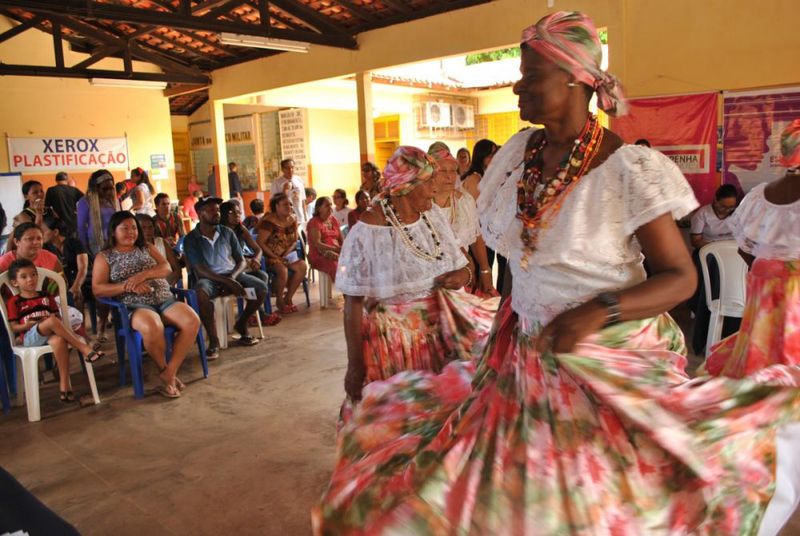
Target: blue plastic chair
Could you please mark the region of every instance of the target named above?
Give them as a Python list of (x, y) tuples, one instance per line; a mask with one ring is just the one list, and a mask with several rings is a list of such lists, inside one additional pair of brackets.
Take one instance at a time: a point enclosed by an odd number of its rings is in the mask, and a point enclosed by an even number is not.
[[(131, 328), (130, 321), (130, 312), (124, 304), (115, 300), (106, 298), (98, 298), (98, 300), (112, 308), (112, 314), (116, 335), (115, 339), (118, 357), (120, 386), (126, 384), (126, 371), (125, 362), (126, 348), (130, 361), (131, 375), (135, 398), (140, 399), (144, 397), (143, 365), (143, 343), (141, 334)], [(201, 325), (196, 338), (203, 371), (204, 378), (208, 377), (208, 365), (203, 331)], [(175, 296), (189, 304), (195, 311), (199, 311), (199, 305), (194, 291), (173, 288), (172, 291)], [(165, 326), (166, 356), (167, 363), (171, 360), (173, 339), (177, 330), (171, 326)]]

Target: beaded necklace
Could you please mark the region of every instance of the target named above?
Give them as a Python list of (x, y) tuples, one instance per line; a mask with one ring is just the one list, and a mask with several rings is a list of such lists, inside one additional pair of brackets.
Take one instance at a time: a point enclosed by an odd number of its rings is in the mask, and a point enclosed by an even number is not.
[(391, 226), (396, 229), (405, 245), (418, 257), (432, 262), (442, 260), (444, 256), (442, 252), (440, 239), (438, 234), (424, 212), (420, 212), (420, 217), (431, 234), (434, 244), (434, 251), (431, 253), (424, 251), (420, 246), (416, 244), (407, 226), (403, 224), (388, 199), (384, 198), (380, 202), (385, 215)]
[(577, 184), (580, 178), (585, 174), (598, 151), (603, 137), (603, 129), (596, 116), (590, 115), (581, 133), (574, 143), (573, 147), (551, 177), (544, 177), (542, 172), (543, 164), (543, 151), (547, 144), (547, 139), (542, 130), (539, 142), (528, 150), (525, 159), (525, 167), (517, 186), (517, 217), (522, 221), (523, 227), (521, 235), (524, 250), (521, 262), (523, 269), (527, 268), (529, 256), (535, 251), (541, 229), (546, 229), (555, 218), (568, 194)]

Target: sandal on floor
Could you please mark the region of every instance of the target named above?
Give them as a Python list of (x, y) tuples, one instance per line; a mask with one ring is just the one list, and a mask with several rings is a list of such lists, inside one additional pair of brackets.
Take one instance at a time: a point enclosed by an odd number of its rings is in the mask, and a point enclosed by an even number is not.
[(172, 399), (180, 397), (180, 392), (176, 386), (172, 385), (165, 385), (163, 384), (158, 387), (157, 391), (161, 396)]
[(274, 326), (281, 322), (282, 318), (279, 314), (275, 313), (270, 314), (270, 315), (263, 317), (262, 323), (267, 326)]
[(101, 349), (102, 345), (99, 341), (95, 341), (92, 345), (92, 350), (97, 351), (98, 351)]
[(85, 356), (84, 361), (87, 363), (94, 363), (105, 356), (105, 353), (101, 351), (98, 351), (95, 349)]
[(243, 334), (238, 341), (239, 344), (243, 346), (253, 346), (255, 345), (259, 342), (256, 338), (249, 335), (245, 335)]
[(96, 338), (97, 342), (101, 343), (102, 344), (108, 342), (108, 339), (105, 333), (106, 332), (101, 332), (101, 334)]
[(70, 403), (75, 402), (76, 399), (74, 395), (73, 391), (69, 390), (67, 391), (60, 391), (60, 396), (59, 398), (60, 402), (65, 403)]
[(284, 305), (283, 307), (278, 310), (281, 315), (290, 314), (294, 312), (293, 306), (288, 305)]
[(186, 386), (176, 375), (175, 380), (175, 386), (179, 392), (181, 392), (185, 390)]

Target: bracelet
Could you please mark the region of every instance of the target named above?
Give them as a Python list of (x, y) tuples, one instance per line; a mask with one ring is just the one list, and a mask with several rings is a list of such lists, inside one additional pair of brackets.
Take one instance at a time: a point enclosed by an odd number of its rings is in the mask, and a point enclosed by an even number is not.
[(599, 302), (607, 308), (607, 314), (606, 319), (602, 327), (605, 328), (620, 323), (622, 314), (621, 313), (618, 296), (614, 293), (608, 292), (599, 293), (596, 298)]
[(491, 270), (489, 269), (481, 269), (479, 273), (482, 274), (490, 274), (491, 272)]
[(468, 273), (469, 277), (469, 278), (467, 282), (464, 286), (465, 287), (470, 287), (473, 281), (473, 271), (469, 265), (468, 263), (465, 267)]

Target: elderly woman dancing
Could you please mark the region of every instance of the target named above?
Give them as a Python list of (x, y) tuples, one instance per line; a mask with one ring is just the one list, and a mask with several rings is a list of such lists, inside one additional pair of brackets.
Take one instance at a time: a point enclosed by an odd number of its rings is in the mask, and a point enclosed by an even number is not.
[[(600, 69), (601, 50), (594, 24), (581, 13), (555, 12), (524, 31), (522, 41), (521, 79), (515, 86), (522, 118), (545, 128), (520, 132), (501, 148), (483, 180), (479, 208), (482, 232), (488, 244), (508, 257), (512, 277), (510, 297), (504, 301), (481, 359), (477, 363), (451, 362), (440, 375), (409, 371), (365, 387), (361, 404), (341, 430), (339, 457), (330, 486), (313, 516), (316, 534), (426, 534), (545, 535), (742, 534), (756, 531), (773, 486), (774, 426), (800, 416), (799, 370), (777, 364), (744, 381), (721, 378), (688, 380), (683, 335), (666, 311), (692, 294), (697, 278), (673, 218), (684, 216), (698, 205), (675, 163), (650, 148), (626, 145), (587, 111), (593, 91), (601, 108), (612, 114), (623, 112), (624, 104), (617, 81)], [(643, 251), (654, 271), (647, 279), (642, 266)]]
[(441, 210), (432, 204), (435, 162), (420, 149), (403, 145), (393, 154), (384, 173), (384, 191), (378, 203), (366, 212), (348, 236), (339, 258), (336, 286), (345, 296), (345, 329), (349, 359), (344, 388), (352, 401), (359, 401), (364, 383), (386, 379), (398, 372), (413, 369), (439, 372), (448, 361), (459, 359), (471, 359), (474, 352), (479, 352), (490, 328), (494, 310), (468, 294), (454, 291), (473, 281), (476, 273), (462, 252)]

